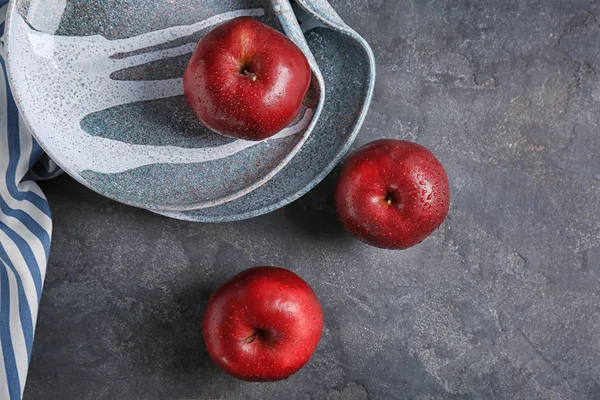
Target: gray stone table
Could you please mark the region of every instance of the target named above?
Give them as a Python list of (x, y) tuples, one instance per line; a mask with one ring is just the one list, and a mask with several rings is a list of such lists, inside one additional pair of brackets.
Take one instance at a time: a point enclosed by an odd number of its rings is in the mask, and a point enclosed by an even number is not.
[[(344, 19), (371, 42), (379, 67), (373, 105), (355, 146), (382, 137), (406, 138), (428, 146), (446, 166), (452, 186), (451, 214), (439, 230), (419, 246), (400, 252), (373, 249), (349, 237), (337, 223), (332, 203), (335, 172), (313, 191), (282, 210), (249, 221), (224, 224), (198, 224), (175, 221), (104, 199), (65, 177), (42, 185), (51, 202), (55, 222), (53, 246), (41, 306), (25, 399), (89, 400), (252, 399), (599, 399), (600, 389), (600, 2), (585, 0), (430, 0), (337, 0), (332, 2)], [(323, 339), (309, 365), (283, 383), (242, 383), (221, 373), (208, 358), (199, 326), (208, 296), (217, 285), (241, 269), (260, 264), (288, 266), (310, 282), (321, 299), (326, 317)]]

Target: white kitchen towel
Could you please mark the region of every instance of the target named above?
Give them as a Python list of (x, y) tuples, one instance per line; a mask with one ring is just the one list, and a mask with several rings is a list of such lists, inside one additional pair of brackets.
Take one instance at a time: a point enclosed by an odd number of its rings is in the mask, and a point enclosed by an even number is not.
[[(31, 354), (36, 320), (44, 279), (50, 246), (52, 226), (51, 216), (47, 200), (34, 179), (51, 178), (60, 172), (52, 161), (38, 162), (43, 151), (33, 138), (20, 116), (8, 85), (5, 62), (3, 56), (4, 52), (0, 51), (0, 140), (0, 400), (18, 400), (22, 398)], [(4, 21), (8, 0), (0, 0), (0, 35), (4, 34)]]

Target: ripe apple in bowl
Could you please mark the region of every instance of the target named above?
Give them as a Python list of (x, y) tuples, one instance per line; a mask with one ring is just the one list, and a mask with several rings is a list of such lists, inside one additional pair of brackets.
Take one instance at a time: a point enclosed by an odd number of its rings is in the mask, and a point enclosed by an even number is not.
[(249, 17), (239, 17), (216, 28), (204, 36), (198, 44), (189, 62), (184, 77), (184, 94), (193, 111), (203, 124), (213, 131), (225, 136), (248, 140), (261, 140), (271, 137), (292, 123), (301, 111), (303, 100), (309, 88), (311, 77), (311, 70), (307, 59), (300, 49), (283, 34), (259, 21)]
[(287, 378), (307, 363), (317, 346), (321, 336), (323, 325), (323, 316), (320, 304), (312, 288), (300, 277), (287, 269), (276, 267), (255, 267), (241, 272), (219, 287), (211, 296), (208, 302), (203, 321), (203, 335), (209, 355), (218, 366), (226, 372), (239, 379), (249, 381), (275, 381)]
[(336, 209), (342, 225), (357, 238), (373, 246), (389, 249), (404, 249), (418, 244), (431, 234), (445, 219), (449, 210), (450, 196), (449, 182), (445, 170), (437, 158), (425, 147), (408, 141), (383, 139), (365, 145), (352, 154), (344, 164), (336, 189), (335, 196)]

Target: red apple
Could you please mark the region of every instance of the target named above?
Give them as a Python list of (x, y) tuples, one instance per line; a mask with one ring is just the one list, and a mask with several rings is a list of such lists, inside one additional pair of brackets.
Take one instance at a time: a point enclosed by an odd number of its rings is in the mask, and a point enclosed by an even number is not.
[(277, 267), (254, 267), (238, 274), (218, 288), (209, 299), (203, 322), (203, 331), (205, 343), (209, 354), (215, 363), (226, 372), (239, 379), (250, 381), (275, 381), (287, 378), (307, 363), (316, 348), (321, 336), (323, 325), (323, 316), (319, 301), (312, 289), (305, 281), (291, 271)]
[(292, 123), (301, 110), (303, 99), (310, 85), (311, 73), (308, 61), (300, 49), (283, 34), (255, 19), (248, 17), (240, 17), (217, 27), (202, 38), (195, 49), (184, 76), (184, 90), (187, 100), (197, 117), (211, 130), (222, 135), (249, 140), (262, 140), (277, 133)]
[(338, 216), (344, 227), (357, 238), (373, 246), (390, 249), (404, 249), (418, 244), (431, 234), (445, 219), (449, 210), (450, 192), (447, 175), (442, 165), (434, 155), (423, 146), (407, 141), (386, 139), (372, 142), (362, 147), (350, 156), (344, 165), (336, 188), (335, 199)]

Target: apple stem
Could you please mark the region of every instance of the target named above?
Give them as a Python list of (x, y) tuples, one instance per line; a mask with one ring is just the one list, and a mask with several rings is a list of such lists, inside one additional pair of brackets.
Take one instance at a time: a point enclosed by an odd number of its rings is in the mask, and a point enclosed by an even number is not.
[(246, 343), (249, 344), (255, 341), (260, 334), (261, 332), (260, 330), (256, 330), (252, 335), (246, 338)]
[(256, 74), (253, 73), (244, 68), (242, 72), (243, 74), (244, 75), (250, 78), (253, 82), (257, 80), (257, 78)]

